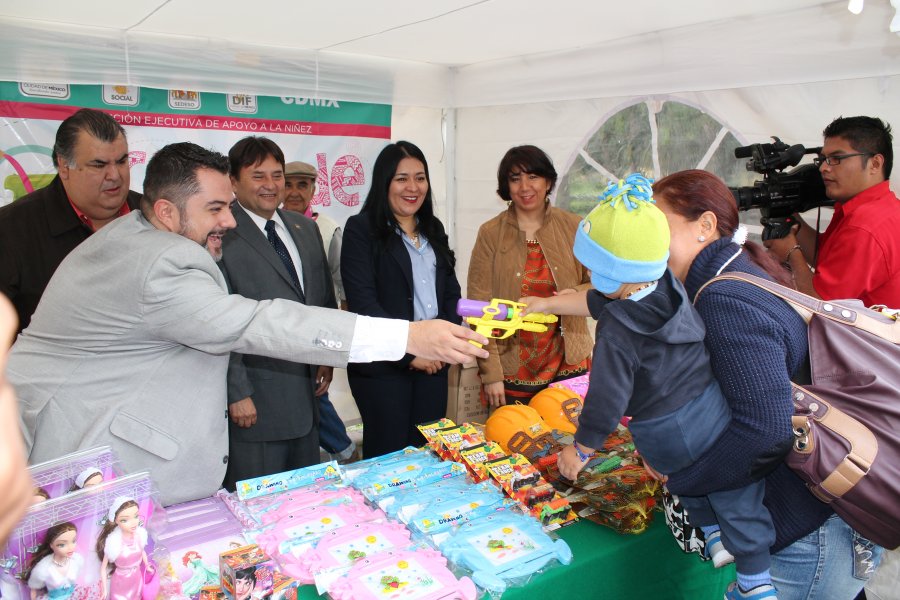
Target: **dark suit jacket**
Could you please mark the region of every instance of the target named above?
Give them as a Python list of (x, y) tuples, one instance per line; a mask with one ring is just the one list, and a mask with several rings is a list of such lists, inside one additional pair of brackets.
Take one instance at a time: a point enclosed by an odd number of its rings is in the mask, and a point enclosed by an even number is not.
[[(380, 252), (373, 238), (368, 216), (363, 213), (349, 218), (344, 229), (341, 262), (341, 272), (348, 303), (348, 310), (362, 315), (400, 319), (412, 321), (414, 316), (414, 292), (412, 274), (412, 264), (407, 250), (400, 236), (392, 236), (389, 240), (385, 251)], [(438, 303), (438, 318), (460, 324), (461, 319), (456, 313), (456, 305), (461, 296), (461, 289), (454, 270), (446, 260), (436, 252), (436, 292)], [(385, 361), (369, 363), (356, 363), (348, 366), (348, 372), (369, 376), (394, 375), (406, 371), (414, 356), (407, 354), (399, 361)]]
[[(238, 226), (226, 234), (223, 240), (223, 258), (218, 264), (225, 275), (230, 291), (255, 300), (281, 298), (316, 306), (335, 308), (334, 290), (320, 234), (314, 222), (302, 215), (288, 211), (278, 211), (299, 251), (302, 263), (304, 299), (293, 283), (286, 269), (265, 236), (242, 207), (235, 202), (233, 213)], [(257, 409), (257, 423), (249, 428), (239, 428), (229, 421), (231, 439), (247, 442), (294, 439), (307, 435), (318, 421), (318, 406), (314, 394), (314, 377), (317, 366), (286, 361), (261, 356), (232, 353), (228, 371), (228, 404), (251, 396)], [(311, 337), (316, 335), (316, 331), (308, 331)]]
[[(10, 298), (18, 314), (20, 331), (27, 326), (50, 279), (63, 259), (76, 247), (92, 234), (91, 229), (81, 222), (68, 200), (64, 187), (58, 175), (45, 187), (35, 191), (0, 209), (0, 292)], [(129, 190), (126, 201), (132, 210), (139, 209), (141, 194)]]

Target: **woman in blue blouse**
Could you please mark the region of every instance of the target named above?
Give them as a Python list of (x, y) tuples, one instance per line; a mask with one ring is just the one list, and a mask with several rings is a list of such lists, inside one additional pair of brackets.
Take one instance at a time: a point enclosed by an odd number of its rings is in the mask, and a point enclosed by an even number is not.
[[(375, 161), (371, 187), (360, 213), (348, 219), (344, 232), (341, 271), (349, 310), (362, 315), (402, 319), (413, 321), (437, 318), (459, 323), (455, 308), (462, 292), (454, 271), (455, 257), (441, 222), (435, 217), (427, 162), (421, 150), (411, 142), (399, 141), (384, 148)], [(378, 456), (410, 445), (420, 445), (425, 442), (415, 425), (445, 416), (447, 400), (447, 365), (408, 354), (398, 361), (348, 365), (348, 381), (363, 421), (363, 452), (366, 457)]]

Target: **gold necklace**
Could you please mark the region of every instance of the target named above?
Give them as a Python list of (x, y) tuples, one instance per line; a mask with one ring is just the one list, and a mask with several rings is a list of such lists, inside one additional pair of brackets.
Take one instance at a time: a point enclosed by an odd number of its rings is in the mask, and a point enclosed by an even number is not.
[(654, 285), (659, 281), (657, 280), (650, 282), (644, 284), (635, 289), (630, 292), (626, 293), (623, 297), (624, 300), (630, 298), (637, 293)]

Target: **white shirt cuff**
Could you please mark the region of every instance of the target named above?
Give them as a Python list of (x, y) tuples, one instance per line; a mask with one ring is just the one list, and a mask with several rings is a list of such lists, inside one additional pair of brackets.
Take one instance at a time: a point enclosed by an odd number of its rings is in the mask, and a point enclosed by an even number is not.
[(408, 337), (409, 322), (405, 320), (358, 316), (356, 322), (349, 355), (349, 363), (360, 363), (387, 360), (400, 360), (406, 353)]

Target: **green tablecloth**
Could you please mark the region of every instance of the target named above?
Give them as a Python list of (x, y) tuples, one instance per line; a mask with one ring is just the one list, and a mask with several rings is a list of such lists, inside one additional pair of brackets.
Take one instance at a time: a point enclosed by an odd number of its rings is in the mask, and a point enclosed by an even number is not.
[[(710, 562), (702, 562), (696, 554), (685, 554), (680, 551), (667, 528), (662, 513), (657, 513), (647, 531), (639, 535), (621, 535), (605, 527), (583, 520), (556, 532), (571, 546), (575, 560), (569, 565), (556, 567), (534, 578), (526, 587), (509, 589), (503, 596), (503, 600), (537, 599), (542, 600), (571, 599), (590, 600), (618, 599), (625, 600), (663, 599), (668, 600), (721, 600), (727, 586), (735, 577), (733, 565), (722, 569), (715, 569)], [(298, 600), (317, 598), (314, 586), (305, 586), (299, 589)]]

